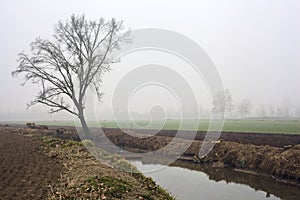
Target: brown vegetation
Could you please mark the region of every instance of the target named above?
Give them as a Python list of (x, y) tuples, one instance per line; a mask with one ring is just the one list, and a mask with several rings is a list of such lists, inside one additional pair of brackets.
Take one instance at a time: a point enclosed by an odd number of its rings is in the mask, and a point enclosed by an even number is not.
[[(130, 174), (126, 172), (117, 170), (119, 166), (132, 167), (130, 164), (120, 158), (114, 158), (113, 156), (106, 154), (104, 155), (111, 157), (114, 162), (115, 162), (114, 169), (100, 162), (93, 157), (91, 155), (85, 148), (82, 143), (69, 140), (63, 140), (51, 137), (42, 137), (43, 141), (47, 144), (44, 150), (49, 153), (50, 157), (52, 153), (63, 162), (64, 169), (62, 172), (60, 181), (52, 186), (50, 199), (85, 199), (89, 198), (94, 199), (167, 199), (173, 199), (151, 179), (144, 176), (135, 170), (136, 173)], [(121, 164), (123, 161), (127, 165)], [(105, 153), (101, 150), (102, 153)]]
[(263, 146), (258, 146), (250, 144), (243, 144), (232, 142), (223, 142), (216, 145), (213, 151), (210, 152), (206, 159), (211, 160), (215, 162), (220, 162), (226, 165), (238, 168), (254, 170), (255, 171), (265, 173), (272, 175), (276, 177), (284, 178), (294, 180), (300, 182), (300, 145), (295, 145), (290, 148), (286, 149), (287, 148), (272, 147), (267, 145)]

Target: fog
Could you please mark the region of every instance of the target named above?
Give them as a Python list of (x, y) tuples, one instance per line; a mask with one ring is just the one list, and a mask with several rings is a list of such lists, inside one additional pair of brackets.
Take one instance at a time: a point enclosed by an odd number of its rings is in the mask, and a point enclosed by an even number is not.
[[(39, 89), (37, 85), (27, 84), (23, 87), (19, 86), (23, 81), (22, 76), (11, 78), (11, 72), (17, 68), (17, 54), (23, 51), (30, 53), (29, 44), (37, 37), (51, 40), (54, 32), (54, 25), (60, 20), (68, 19), (73, 13), (78, 14), (84, 13), (88, 19), (97, 19), (101, 17), (108, 19), (114, 17), (119, 20), (123, 20), (126, 27), (131, 29), (148, 28), (158, 28), (171, 30), (183, 34), (197, 43), (203, 48), (215, 65), (222, 80), (224, 87), (229, 89), (235, 106), (243, 99), (249, 99), (253, 106), (250, 116), (296, 116), (300, 109), (300, 76), (300, 2), (296, 0), (261, 0), (243, 1), (237, 0), (177, 1), (171, 0), (161, 1), (157, 0), (143, 1), (134, 0), (130, 1), (103, 1), (91, 0), (87, 1), (71, 0), (61, 1), (57, 0), (47, 1), (31, 0), (23, 1), (22, 0), (0, 1), (0, 21), (1, 25), (0, 42), (1, 67), (0, 80), (1, 101), (0, 108), (0, 121), (23, 120), (73, 120), (72, 116), (63, 112), (49, 115), (47, 107), (38, 105), (26, 110), (26, 104), (33, 100)], [(89, 119), (109, 119), (113, 118), (112, 110), (118, 113), (118, 107), (113, 107), (112, 103), (116, 86), (125, 75), (136, 67), (143, 65), (160, 65), (167, 66), (181, 76), (193, 92), (192, 97), (182, 84), (173, 84), (183, 93), (179, 95), (185, 103), (179, 102), (177, 97), (170, 91), (158, 85), (146, 86), (135, 92), (131, 99), (125, 99), (126, 95), (119, 94), (117, 102), (128, 101), (128, 109), (132, 118), (149, 118), (149, 113), (157, 118), (177, 118), (181, 107), (191, 111), (190, 119), (195, 117), (195, 106), (199, 105), (201, 116), (208, 117), (212, 106), (211, 95), (206, 86), (205, 78), (197, 76), (187, 63), (172, 55), (163, 52), (145, 51), (131, 54), (122, 58), (120, 63), (114, 64), (111, 71), (103, 77), (103, 90), (104, 96), (101, 102), (97, 102), (93, 94), (90, 94), (86, 101), (87, 106), (86, 111)], [(160, 74), (172, 84), (176, 79), (170, 73)], [(147, 76), (157, 77), (157, 72), (147, 72)], [(234, 112), (228, 117), (238, 117)]]

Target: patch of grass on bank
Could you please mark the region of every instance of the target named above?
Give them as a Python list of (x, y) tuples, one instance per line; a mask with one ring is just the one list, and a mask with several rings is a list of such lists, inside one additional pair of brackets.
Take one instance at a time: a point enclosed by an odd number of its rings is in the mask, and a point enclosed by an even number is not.
[(124, 195), (132, 190), (132, 185), (128, 182), (124, 180), (117, 178), (109, 176), (100, 177), (96, 176), (95, 176), (88, 178), (84, 183), (83, 187), (79, 188), (81, 189), (80, 193), (85, 194), (84, 196), (88, 196), (93, 195), (91, 196), (101, 198), (108, 197), (112, 197), (120, 199), (124, 198)]

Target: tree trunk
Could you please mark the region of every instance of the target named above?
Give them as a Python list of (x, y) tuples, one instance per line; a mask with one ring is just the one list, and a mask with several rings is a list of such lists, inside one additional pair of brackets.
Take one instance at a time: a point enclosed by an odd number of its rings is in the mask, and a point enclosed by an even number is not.
[(91, 141), (92, 137), (91, 133), (87, 124), (84, 116), (83, 109), (79, 109), (79, 114), (78, 119), (79, 117), (82, 127), (83, 131), (85, 135), (84, 139), (90, 139)]

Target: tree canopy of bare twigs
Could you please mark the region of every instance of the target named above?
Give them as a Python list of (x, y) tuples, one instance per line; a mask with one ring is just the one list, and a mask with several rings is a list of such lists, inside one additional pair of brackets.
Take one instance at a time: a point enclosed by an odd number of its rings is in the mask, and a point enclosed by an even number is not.
[[(66, 21), (61, 21), (55, 26), (54, 41), (38, 38), (30, 44), (31, 50), (31, 55), (21, 52), (18, 56), (19, 65), (16, 70), (12, 72), (13, 77), (22, 73), (26, 75), (23, 85), (27, 82), (41, 85), (41, 90), (32, 102), (28, 104), (28, 107), (39, 103), (50, 107), (50, 113), (62, 111), (66, 111), (78, 117), (86, 134), (90, 133), (85, 120), (84, 115), (85, 101), (86, 93), (89, 88), (96, 93), (99, 100), (102, 98), (101, 85), (103, 74), (108, 71), (115, 58), (111, 56), (113, 51), (119, 49), (123, 43), (130, 42), (130, 32), (125, 30), (122, 22), (114, 19), (108, 20), (101, 19), (92, 21), (87, 20), (84, 15), (77, 16), (73, 14), (70, 19)], [(74, 104), (74, 108), (71, 107), (70, 102)]]
[(250, 115), (252, 108), (252, 104), (250, 100), (248, 99), (243, 99), (238, 105), (237, 109), (239, 113), (242, 116), (240, 117), (246, 118), (249, 113)]
[(225, 89), (225, 91), (220, 92), (214, 97), (213, 104), (212, 112), (215, 114), (220, 114), (223, 120), (225, 118), (225, 114), (227, 113), (231, 113), (233, 111), (234, 107), (233, 102), (229, 89)]

